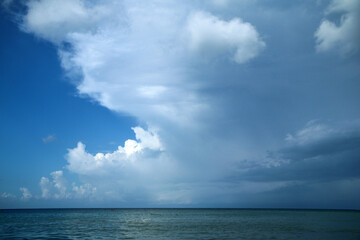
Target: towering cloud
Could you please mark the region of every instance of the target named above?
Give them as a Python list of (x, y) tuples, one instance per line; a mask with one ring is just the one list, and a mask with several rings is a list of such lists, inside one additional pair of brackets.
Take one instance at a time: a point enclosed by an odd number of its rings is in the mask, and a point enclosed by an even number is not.
[[(121, 5), (113, 1), (91, 2), (78, 0), (60, 2), (51, 0), (28, 1), (28, 11), (23, 20), (23, 29), (47, 40), (57, 44), (62, 65), (71, 77), (77, 79), (77, 88), (80, 94), (89, 96), (111, 110), (128, 113), (148, 123), (158, 125), (160, 121), (170, 121), (179, 124), (187, 124), (192, 121), (194, 116), (207, 108), (207, 103), (201, 97), (198, 92), (200, 85), (193, 80), (186, 62), (192, 60), (184, 52), (187, 47), (196, 53), (215, 56), (224, 55), (238, 63), (243, 63), (257, 56), (265, 46), (254, 26), (236, 17), (228, 22), (204, 12), (191, 13), (186, 3), (154, 1), (148, 1), (140, 3), (136, 1), (124, 1)], [(189, 35), (188, 43), (183, 39), (185, 35)]]
[[(351, 168), (358, 165), (358, 125), (348, 128), (342, 123), (335, 127), (313, 121), (298, 131), (293, 131), (312, 118), (334, 116), (334, 110), (328, 107), (342, 104), (333, 101), (333, 94), (344, 90), (347, 94), (343, 106), (359, 98), (351, 94), (354, 88), (346, 88), (321, 68), (313, 68), (320, 63), (314, 62), (313, 33), (319, 22), (312, 22), (314, 9), (299, 11), (304, 5), (291, 1), (281, 2), (269, 7), (269, 1), (248, 1), (243, 5), (234, 1), (175, 1), (151, 0), (147, 1), (127, 0), (122, 1), (48, 0), (30, 0), (25, 3), (28, 8), (22, 19), (21, 29), (55, 45), (64, 71), (76, 88), (79, 96), (85, 96), (114, 112), (135, 117), (141, 127), (133, 127), (135, 138), (126, 140), (124, 144), (108, 151), (94, 152), (78, 139), (77, 145), (67, 147), (65, 171), (55, 171), (40, 179), (41, 199), (70, 199), (89, 198), (101, 200), (114, 199), (120, 202), (135, 202), (183, 204), (207, 202), (217, 203), (252, 202), (255, 198), (303, 184), (310, 187), (317, 180), (336, 181), (331, 176), (343, 159), (347, 173), (336, 175), (341, 181), (358, 182), (349, 178), (360, 178)], [(358, 1), (332, 1), (326, 14), (341, 13), (342, 17), (339, 26), (327, 19), (323, 21), (315, 34), (318, 52), (338, 48), (342, 54), (349, 54), (358, 50)], [(77, 178), (81, 185), (68, 180)], [(303, 19), (307, 16), (304, 27), (299, 19)], [(323, 79), (331, 83), (325, 87)], [(230, 4), (237, 4), (237, 8), (232, 9)], [(316, 172), (321, 172), (322, 177), (316, 177)], [(23, 189), (24, 196), (31, 196)], [(345, 109), (338, 106), (339, 113)], [(353, 109), (351, 117), (357, 116)], [(310, 40), (304, 44), (302, 38)], [(326, 168), (320, 167), (325, 162)]]

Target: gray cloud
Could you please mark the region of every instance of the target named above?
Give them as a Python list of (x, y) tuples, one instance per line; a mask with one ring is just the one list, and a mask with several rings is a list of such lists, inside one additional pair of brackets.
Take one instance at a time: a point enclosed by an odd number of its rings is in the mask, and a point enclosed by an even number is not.
[(360, 166), (360, 127), (358, 122), (352, 123), (339, 124), (331, 126), (316, 122), (310, 122), (307, 126), (296, 133), (295, 136), (287, 135), (287, 146), (275, 151), (268, 152), (265, 160), (259, 164), (250, 166), (248, 171), (243, 174), (240, 178), (249, 179), (259, 181), (330, 181), (360, 178), (360, 174), (358, 170)]
[(340, 13), (340, 23), (338, 24), (335, 22), (327, 20), (323, 20), (315, 33), (316, 40), (317, 44), (316, 47), (319, 52), (322, 52), (331, 50), (335, 50), (344, 56), (349, 55), (356, 53), (359, 49), (360, 35), (360, 5), (359, 1), (355, 0), (349, 0), (345, 1), (337, 0), (333, 0), (330, 4), (326, 11), (326, 15)]

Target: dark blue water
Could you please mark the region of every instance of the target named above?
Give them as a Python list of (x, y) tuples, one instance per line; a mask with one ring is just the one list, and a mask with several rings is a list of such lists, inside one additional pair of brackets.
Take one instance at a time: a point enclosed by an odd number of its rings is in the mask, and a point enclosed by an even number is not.
[(274, 210), (217, 209), (113, 209), (56, 209), (43, 210), (0, 210), (0, 239), (7, 239), (345, 239), (360, 239), (360, 211), (354, 211)]

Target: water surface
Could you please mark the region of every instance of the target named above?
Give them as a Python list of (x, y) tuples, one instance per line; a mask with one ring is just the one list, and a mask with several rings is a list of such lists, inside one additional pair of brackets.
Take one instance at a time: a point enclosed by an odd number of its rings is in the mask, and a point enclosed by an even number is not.
[(7, 239), (350, 239), (360, 239), (360, 211), (336, 211), (314, 210), (260, 210), (238, 209), (103, 209), (43, 209), (39, 210), (0, 210), (0, 239)]

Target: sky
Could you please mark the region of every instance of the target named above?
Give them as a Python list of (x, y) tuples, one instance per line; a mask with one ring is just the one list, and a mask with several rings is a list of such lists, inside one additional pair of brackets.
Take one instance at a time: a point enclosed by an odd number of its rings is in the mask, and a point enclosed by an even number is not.
[(162, 0), (61, 0), (2, 0), (0, 14), (0, 208), (85, 207), (225, 207), (248, 208), (319, 208), (360, 209), (360, 2), (356, 0), (296, 0), (292, 1), (264, 0), (186, 0), (182, 1)]

